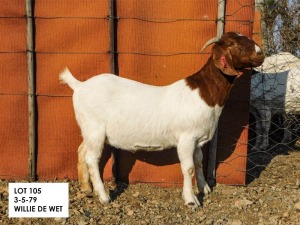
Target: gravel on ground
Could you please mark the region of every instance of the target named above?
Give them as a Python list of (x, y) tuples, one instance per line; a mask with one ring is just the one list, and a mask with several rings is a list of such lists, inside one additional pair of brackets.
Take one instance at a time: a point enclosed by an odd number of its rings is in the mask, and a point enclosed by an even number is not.
[(10, 181), (4, 180), (0, 180), (0, 224), (37, 224), (41, 225), (70, 224), (78, 225), (97, 224), (122, 224), (126, 225), (143, 224), (153, 224), (157, 225), (174, 224), (182, 225), (203, 224), (211, 225), (220, 224), (236, 225), (249, 224), (269, 225), (285, 224), (300, 225), (300, 151), (289, 151), (282, 155), (277, 155), (260, 174), (260, 176), (255, 179), (247, 186), (229, 186), (218, 184), (214, 188), (212, 193), (207, 196), (199, 196), (203, 206), (196, 209), (192, 209), (185, 206), (181, 196), (182, 191), (181, 187), (163, 188), (147, 184), (132, 184), (128, 185), (121, 183), (115, 188), (109, 181), (105, 184), (110, 193), (112, 200), (110, 204), (102, 205), (94, 195), (87, 195), (81, 192), (77, 181), (65, 179), (54, 182), (69, 182), (69, 218), (8, 218), (8, 184)]

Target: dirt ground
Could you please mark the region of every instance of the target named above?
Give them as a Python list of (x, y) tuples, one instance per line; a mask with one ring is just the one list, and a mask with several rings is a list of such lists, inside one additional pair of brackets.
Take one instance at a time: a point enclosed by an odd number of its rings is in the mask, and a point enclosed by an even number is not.
[(101, 205), (95, 196), (87, 196), (80, 192), (78, 182), (74, 181), (64, 180), (54, 182), (69, 182), (69, 218), (12, 218), (8, 219), (8, 181), (0, 180), (0, 224), (43, 224), (47, 225), (62, 224), (72, 224), (76, 225), (95, 224), (164, 224), (227, 224), (231, 225), (252, 224), (291, 224), (300, 225), (300, 151), (295, 150), (280, 154), (273, 158), (266, 168), (260, 173), (259, 177), (255, 179), (247, 186), (227, 186), (218, 184), (210, 195), (204, 197), (200, 196), (203, 206), (196, 209), (191, 209), (185, 206), (181, 197), (182, 188), (161, 188), (145, 184), (128, 185), (120, 183), (116, 189), (110, 183), (106, 183), (106, 187), (110, 192), (112, 202), (107, 205)]

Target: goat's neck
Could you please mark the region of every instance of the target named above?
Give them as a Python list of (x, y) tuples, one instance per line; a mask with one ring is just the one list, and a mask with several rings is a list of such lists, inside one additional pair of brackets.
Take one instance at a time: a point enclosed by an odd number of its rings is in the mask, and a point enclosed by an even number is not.
[(189, 87), (193, 90), (198, 88), (200, 97), (205, 101), (208, 105), (213, 107), (217, 105), (223, 107), (227, 99), (235, 77), (229, 76), (222, 73), (215, 65), (213, 61), (212, 57), (210, 57), (207, 62), (202, 68), (201, 70), (190, 76), (186, 78), (186, 82)]

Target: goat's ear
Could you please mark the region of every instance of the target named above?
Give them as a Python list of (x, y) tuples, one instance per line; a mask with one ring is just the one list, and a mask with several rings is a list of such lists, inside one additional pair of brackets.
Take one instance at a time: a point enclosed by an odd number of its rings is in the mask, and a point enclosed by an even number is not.
[(224, 74), (229, 75), (238, 75), (239, 73), (240, 72), (236, 71), (233, 65), (232, 57), (228, 49), (221, 44), (218, 44), (218, 43), (214, 45), (212, 49), (214, 65), (215, 64)]

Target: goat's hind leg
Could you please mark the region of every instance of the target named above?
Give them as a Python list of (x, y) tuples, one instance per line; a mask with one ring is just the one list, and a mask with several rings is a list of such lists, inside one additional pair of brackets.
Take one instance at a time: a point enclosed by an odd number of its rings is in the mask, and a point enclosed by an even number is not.
[(93, 185), (94, 193), (99, 196), (99, 199), (101, 203), (106, 204), (104, 203), (109, 203), (110, 199), (110, 198), (106, 192), (104, 186), (103, 182), (100, 176), (99, 167), (99, 161), (101, 157), (103, 151), (105, 139), (105, 134), (101, 132), (99, 134), (94, 136), (95, 137), (89, 137), (88, 140), (84, 140), (85, 144), (87, 144), (85, 147), (87, 148), (85, 156), (85, 160), (88, 166), (89, 174)]
[(202, 165), (203, 155), (201, 147), (197, 146), (195, 149), (194, 156), (193, 154), (195, 168), (196, 172), (196, 178), (197, 184), (199, 191), (200, 192), (206, 195), (210, 193), (211, 191), (210, 187), (209, 186), (205, 180), (203, 173), (203, 167)]
[(92, 191), (92, 187), (90, 183), (89, 175), (88, 166), (85, 160), (85, 157), (87, 149), (84, 144), (84, 142), (82, 142), (79, 147), (78, 150), (78, 162), (77, 166), (78, 172), (78, 177), (79, 183), (81, 187), (81, 191), (82, 191), (85, 193), (91, 193)]

